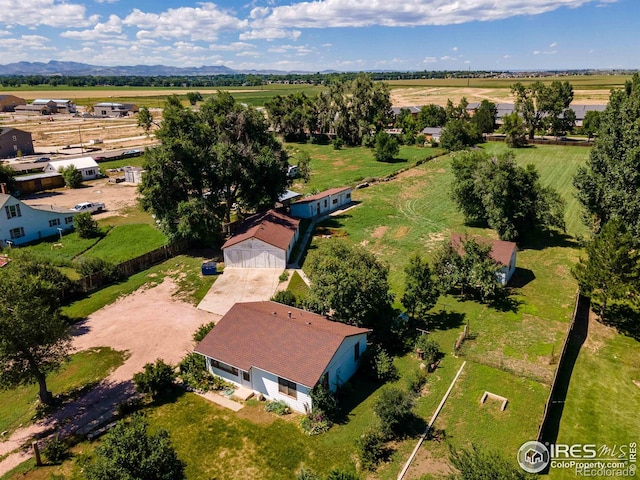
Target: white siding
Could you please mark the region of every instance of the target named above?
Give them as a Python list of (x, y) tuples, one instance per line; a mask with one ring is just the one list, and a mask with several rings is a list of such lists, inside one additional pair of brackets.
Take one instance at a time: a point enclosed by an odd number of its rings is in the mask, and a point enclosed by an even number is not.
[(517, 252), (515, 248), (510, 259), (509, 265), (504, 267), (497, 272), (498, 281), (503, 286), (507, 284), (515, 272), (516, 268)]
[(296, 202), (291, 205), (291, 214), (296, 217), (301, 218), (312, 218), (318, 216), (327, 214), (351, 202), (351, 189), (349, 189), (333, 194), (329, 194), (317, 200)]
[(330, 388), (333, 392), (340, 386), (349, 380), (356, 372), (360, 361), (355, 359), (355, 345), (359, 343), (359, 358), (361, 358), (366, 348), (366, 333), (345, 338), (325, 370), (329, 375), (329, 382)]
[(287, 252), (279, 248), (262, 241), (254, 238), (251, 238), (230, 246), (224, 249), (224, 258), (225, 266), (244, 268), (286, 268), (286, 258)]
[(296, 398), (290, 396), (279, 392), (278, 377), (275, 375), (255, 367), (251, 369), (251, 377), (253, 390), (263, 394), (268, 400), (283, 400), (295, 412), (305, 413), (305, 404), (311, 408), (311, 399), (309, 395), (309, 388), (299, 384), (295, 385), (297, 389)]

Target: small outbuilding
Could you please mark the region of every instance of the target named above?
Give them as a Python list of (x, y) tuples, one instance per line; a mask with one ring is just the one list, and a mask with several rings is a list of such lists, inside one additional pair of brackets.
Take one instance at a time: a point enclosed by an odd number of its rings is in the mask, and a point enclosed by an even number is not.
[(250, 268), (285, 268), (298, 237), (299, 220), (290, 217), (274, 210), (264, 212), (253, 215), (237, 226), (232, 237), (228, 239), (222, 247), (224, 258), (225, 267)]
[(357, 370), (361, 357), (367, 346), (367, 336), (371, 330), (331, 321), (323, 316), (275, 302), (258, 302), (236, 303), (194, 350), (205, 357), (207, 369), (213, 374), (234, 384), (251, 390), (271, 400), (283, 400), (292, 410), (302, 413), (313, 406), (309, 392), (317, 383), (322, 383), (332, 391), (348, 381)]
[(100, 173), (98, 163), (91, 157), (83, 157), (79, 158), (52, 161), (47, 164), (44, 170), (45, 173), (52, 173), (56, 172), (59, 173), (62, 169), (72, 165), (79, 171), (81, 172), (83, 181), (97, 178)]
[(451, 236), (451, 244), (459, 253), (464, 254), (464, 249), (463, 242), (470, 238), (481, 244), (488, 245), (492, 247), (490, 254), (491, 258), (502, 267), (497, 273), (497, 279), (501, 285), (507, 285), (512, 276), (515, 272), (516, 268), (517, 254), (517, 244), (513, 242), (498, 240), (475, 236), (471, 237), (467, 237), (456, 233)]
[(314, 218), (319, 216), (328, 214), (351, 203), (351, 187), (340, 187), (331, 189), (300, 199), (291, 205), (290, 210), (292, 215), (299, 218)]

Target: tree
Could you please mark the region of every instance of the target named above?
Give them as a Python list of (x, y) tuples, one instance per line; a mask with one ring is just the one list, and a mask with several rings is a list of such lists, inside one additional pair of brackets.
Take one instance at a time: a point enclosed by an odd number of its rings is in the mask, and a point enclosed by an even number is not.
[(505, 141), (510, 148), (519, 148), (527, 145), (527, 134), (525, 126), (521, 116), (516, 112), (511, 112), (513, 113), (504, 116), (501, 131), (506, 134)]
[(600, 124), (602, 116), (602, 112), (593, 110), (588, 110), (585, 114), (582, 127), (582, 132), (587, 135), (589, 139), (593, 138), (600, 128)]
[(453, 160), (454, 179), (452, 185), (452, 197), (468, 222), (485, 223), (497, 231), (502, 240), (516, 240), (537, 229), (549, 229), (553, 228), (564, 229), (564, 201), (557, 192), (540, 184), (538, 173), (533, 165), (528, 165), (524, 168), (517, 164), (512, 153), (491, 157), (483, 152), (470, 152), (457, 155)]
[(82, 184), (82, 173), (73, 165), (69, 165), (60, 169), (60, 172), (64, 180), (66, 186), (70, 188), (79, 188)]
[(6, 184), (7, 192), (11, 194), (15, 191), (15, 182), (14, 178), (16, 173), (14, 169), (8, 164), (0, 163), (0, 184)]
[(395, 124), (396, 128), (400, 128), (403, 130), (403, 134), (416, 133), (416, 120), (411, 112), (411, 110), (407, 108), (401, 108), (395, 120)]
[(424, 319), (429, 311), (435, 304), (439, 296), (438, 288), (432, 277), (431, 269), (427, 261), (419, 255), (415, 254), (409, 258), (409, 263), (405, 268), (405, 289), (401, 301), (402, 304), (406, 309), (410, 317), (420, 319)]
[(79, 237), (85, 239), (90, 238), (94, 238), (100, 236), (100, 232), (97, 221), (94, 220), (90, 212), (85, 212), (74, 215), (74, 227), (77, 232)]
[(189, 91), (191, 92), (187, 92), (186, 96), (188, 101), (189, 101), (190, 105), (195, 106), (198, 101), (202, 101), (203, 97), (201, 93), (196, 91)]
[(152, 398), (156, 398), (161, 394), (172, 388), (176, 377), (175, 367), (166, 363), (161, 359), (157, 359), (155, 363), (148, 363), (144, 365), (143, 371), (134, 374), (133, 379), (137, 390), (141, 393), (150, 394)]
[(453, 477), (457, 480), (533, 480), (536, 476), (528, 474), (495, 452), (488, 452), (479, 450), (474, 444), (470, 450), (457, 450), (450, 446), (450, 461), (459, 472)]
[(141, 107), (138, 112), (137, 117), (137, 126), (143, 128), (143, 129), (148, 137), (152, 126), (155, 122), (153, 116), (147, 107)]
[(373, 407), (374, 412), (380, 420), (382, 433), (387, 438), (391, 439), (399, 436), (402, 431), (406, 429), (409, 422), (412, 416), (412, 410), (414, 402), (413, 398), (410, 393), (397, 387), (387, 386), (381, 390), (380, 394), (376, 400)]
[(305, 263), (312, 282), (309, 295), (309, 304), (316, 312), (325, 314), (330, 312), (335, 320), (354, 325), (373, 329), (375, 338), (384, 338), (384, 332), (388, 327), (386, 320), (390, 316), (393, 297), (389, 292), (388, 274), (389, 270), (388, 266), (380, 263), (375, 256), (359, 246), (351, 246), (343, 242), (331, 241), (321, 244), (317, 250), (311, 252)]
[(289, 141), (298, 140), (306, 138), (307, 132), (311, 132), (316, 129), (317, 117), (314, 107), (313, 101), (303, 91), (285, 96), (277, 95), (265, 102), (265, 108), (272, 128), (283, 136), (285, 140)]
[(637, 120), (640, 116), (640, 75), (634, 74), (631, 81), (627, 82), (624, 89), (612, 91), (606, 110), (602, 114), (599, 130), (586, 167), (580, 167), (573, 180), (573, 184), (577, 189), (577, 196), (583, 208), (585, 223), (595, 231), (612, 218), (617, 217), (622, 221), (635, 239), (640, 238), (640, 166), (640, 131), (637, 127)]
[(477, 129), (476, 125), (469, 121), (455, 118), (448, 121), (441, 134), (440, 141), (441, 146), (447, 150), (452, 151), (456, 151), (471, 147), (482, 141), (482, 137)]
[(217, 96), (207, 98), (196, 112), (182, 106), (176, 96), (168, 98), (163, 114), (163, 122), (156, 134), (162, 144), (147, 151), (144, 167), (147, 172), (140, 185), (141, 203), (144, 209), (154, 214), (161, 228), (169, 237), (193, 240), (208, 244), (217, 243), (220, 239), (222, 222), (230, 222), (232, 209), (236, 208), (240, 214), (244, 211), (258, 211), (273, 206), (279, 195), (285, 191), (288, 181), (286, 173), (288, 164), (286, 152), (269, 130), (262, 114), (253, 109), (237, 104), (231, 95), (220, 91)]
[(497, 109), (496, 104), (488, 100), (484, 99), (476, 109), (472, 118), (471, 117), (472, 122), (476, 125), (477, 129), (481, 134), (490, 133), (495, 130), (497, 114)]
[(425, 128), (430, 127), (441, 127), (446, 124), (447, 118), (446, 110), (441, 106), (433, 104), (429, 104), (422, 107), (417, 117), (416, 128), (417, 131), (421, 131)]
[(46, 378), (48, 374), (56, 372), (68, 357), (70, 346), (68, 326), (61, 314), (59, 297), (62, 286), (68, 283), (61, 279), (60, 271), (49, 265), (33, 263), (16, 259), (12, 264), (4, 268), (0, 277), (0, 388), (6, 388), (35, 383), (39, 384), (39, 399), (45, 404), (51, 404), (53, 400), (52, 393), (48, 390)]
[(597, 300), (600, 304), (599, 317), (604, 318), (609, 300), (618, 300), (637, 293), (640, 286), (640, 257), (634, 245), (635, 241), (619, 218), (613, 218), (607, 222), (593, 239), (586, 243), (585, 249), (588, 259), (580, 258), (572, 273), (577, 280), (583, 293)]
[(447, 122), (454, 120), (461, 120), (466, 121), (470, 120), (470, 114), (467, 109), (468, 105), (468, 100), (463, 96), (458, 105), (454, 105), (452, 101), (448, 99), (445, 109)]
[(380, 131), (376, 136), (375, 149), (375, 160), (381, 162), (390, 162), (399, 152), (399, 148), (397, 139), (388, 134), (384, 131)]
[(300, 152), (298, 155), (298, 159), (297, 164), (299, 177), (306, 183), (310, 180), (311, 174), (311, 169), (310, 164), (311, 160), (310, 156), (308, 152)]
[(88, 480), (181, 480), (185, 478), (185, 464), (178, 458), (167, 431), (161, 429), (153, 433), (148, 433), (148, 423), (142, 414), (135, 414), (128, 420), (121, 420), (112, 427), (105, 436), (102, 443), (96, 450), (96, 460), (85, 467), (85, 475)]
[[(546, 129), (553, 124), (560, 125), (558, 118), (562, 116), (569, 117), (569, 106), (573, 99), (573, 88), (569, 82), (554, 81), (548, 86), (539, 80), (527, 86), (518, 82), (512, 86), (512, 94), (516, 96), (515, 109), (522, 117), (530, 139), (533, 139), (536, 131)], [(575, 113), (572, 117), (575, 121)]]

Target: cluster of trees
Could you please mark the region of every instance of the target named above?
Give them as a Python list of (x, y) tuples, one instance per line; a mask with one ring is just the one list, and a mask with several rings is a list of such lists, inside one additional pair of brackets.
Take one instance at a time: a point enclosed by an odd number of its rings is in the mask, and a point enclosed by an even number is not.
[(232, 210), (253, 211), (271, 207), (287, 187), (287, 154), (273, 134), (269, 132), (263, 115), (252, 108), (239, 105), (229, 93), (222, 92), (203, 101), (198, 111), (183, 107), (177, 96), (170, 97), (164, 106), (162, 125), (155, 133), (162, 144), (146, 152), (144, 166), (147, 173), (143, 178), (140, 188), (142, 208), (154, 215), (159, 226), (168, 237), (185, 239), (213, 244), (219, 241), (223, 222), (230, 222)]
[(518, 240), (538, 229), (564, 228), (564, 201), (555, 190), (541, 185), (537, 171), (533, 165), (528, 165), (524, 168), (517, 164), (512, 153), (492, 157), (484, 152), (463, 152), (455, 156), (452, 161), (454, 177), (452, 184), (452, 196), (458, 208), (463, 214), (466, 222), (475, 224), (486, 225), (496, 230), (502, 240)]

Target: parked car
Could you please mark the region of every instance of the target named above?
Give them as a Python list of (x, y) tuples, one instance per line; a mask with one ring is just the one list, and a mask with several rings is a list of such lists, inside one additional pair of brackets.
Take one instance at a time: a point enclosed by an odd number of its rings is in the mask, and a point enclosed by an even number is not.
[(299, 170), (297, 166), (293, 165), (289, 165), (287, 171), (287, 176), (290, 178), (294, 178), (298, 176)]
[(33, 162), (36, 163), (40, 163), (49, 162), (51, 161), (50, 157), (40, 157)]
[(85, 212), (96, 213), (102, 212), (105, 208), (105, 204), (101, 202), (83, 202), (76, 205), (70, 210), (83, 213)]
[(123, 152), (121, 155), (122, 158), (126, 158), (138, 156), (142, 155), (143, 152), (141, 150), (137, 149), (132, 149), (134, 150), (128, 150)]
[(103, 156), (95, 156), (94, 155), (93, 160), (97, 162), (106, 161), (107, 159), (107, 157)]

